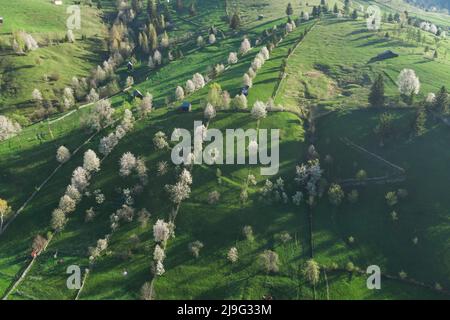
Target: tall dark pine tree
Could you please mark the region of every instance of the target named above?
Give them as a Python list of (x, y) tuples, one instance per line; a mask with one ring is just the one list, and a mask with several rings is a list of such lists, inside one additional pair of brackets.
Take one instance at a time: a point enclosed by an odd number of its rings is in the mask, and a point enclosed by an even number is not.
[(420, 136), (424, 134), (426, 131), (426, 125), (427, 117), (425, 109), (423, 107), (419, 107), (417, 111), (414, 123), (414, 133), (416, 136)]
[(235, 12), (231, 18), (230, 23), (230, 28), (232, 28), (234, 30), (238, 29), (241, 23), (241, 20), (238, 12)]
[(293, 8), (291, 3), (288, 3), (286, 10), (286, 14), (289, 16), (291, 16), (293, 13)]
[(371, 88), (371, 91), (369, 95), (369, 102), (372, 107), (380, 107), (384, 106), (385, 101), (384, 90), (384, 79), (382, 75), (383, 74), (379, 74), (377, 78)]
[(449, 107), (449, 95), (445, 86), (443, 86), (437, 94), (435, 100), (434, 105), (434, 109), (438, 112), (442, 113), (446, 113), (448, 111)]
[(333, 9), (333, 13), (337, 14), (339, 11), (337, 4), (336, 2)]

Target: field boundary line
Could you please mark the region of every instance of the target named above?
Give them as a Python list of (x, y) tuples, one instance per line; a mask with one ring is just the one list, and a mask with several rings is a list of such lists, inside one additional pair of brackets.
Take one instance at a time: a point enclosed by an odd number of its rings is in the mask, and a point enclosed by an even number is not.
[(12, 285), (8, 291), (8, 288), (5, 294), (2, 298), (2, 300), (7, 300), (9, 295), (14, 291), (25, 278), (40, 254), (42, 254), (47, 248), (49, 244), (53, 238), (53, 234), (51, 234), (44, 247), (39, 254), (32, 258), (32, 259), (21, 275)]

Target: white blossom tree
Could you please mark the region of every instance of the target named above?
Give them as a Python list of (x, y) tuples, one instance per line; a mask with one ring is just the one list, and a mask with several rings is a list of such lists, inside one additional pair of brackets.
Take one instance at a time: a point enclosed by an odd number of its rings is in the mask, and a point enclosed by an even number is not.
[(267, 115), (267, 108), (266, 104), (260, 101), (256, 101), (251, 111), (251, 115), (254, 119), (259, 120), (266, 117)]
[(156, 66), (158, 66), (162, 64), (162, 56), (159, 50), (155, 50), (154, 54), (153, 55), (153, 61)]
[(238, 254), (238, 249), (235, 247), (230, 248), (230, 249), (227, 254), (227, 258), (231, 263), (235, 263), (237, 262), (239, 257)]
[(82, 167), (77, 167), (74, 171), (72, 175), (71, 181), (71, 185), (81, 192), (89, 185), (90, 176), (88, 172)]
[(86, 171), (90, 172), (99, 171), (100, 169), (100, 160), (97, 156), (95, 152), (93, 150), (89, 149), (84, 154), (84, 158), (83, 167)]
[(203, 76), (199, 73), (194, 74), (194, 75), (192, 80), (195, 86), (196, 90), (203, 88), (205, 85), (205, 80)]
[(101, 100), (95, 103), (95, 107), (93, 109), (90, 113), (88, 119), (88, 124), (91, 129), (98, 131), (108, 126), (113, 123), (113, 116), (114, 110), (111, 106), (111, 101), (107, 99), (105, 100)]
[(168, 223), (164, 222), (165, 221), (160, 219), (158, 220), (157, 220), (153, 227), (153, 234), (155, 242), (160, 243), (164, 243), (168, 240), (170, 235), (170, 231)]
[(251, 78), (246, 72), (243, 77), (243, 85), (246, 86), (247, 86), (251, 88), (253, 85), (252, 79)]
[(175, 93), (176, 99), (179, 100), (183, 100), (185, 98), (185, 94), (183, 88), (181, 86), (177, 86)]
[(64, 146), (60, 146), (57, 150), (56, 157), (57, 161), (61, 163), (65, 163), (66, 162), (70, 159), (71, 155), (70, 151)]
[(214, 34), (210, 34), (209, 37), (208, 41), (210, 45), (214, 44), (216, 41), (216, 36)]
[(247, 104), (248, 104), (246, 95), (241, 94), (243, 95), (236, 95), (234, 99), (233, 100), (232, 104), (234, 108), (239, 109), (247, 109)]
[(167, 136), (162, 132), (160, 131), (156, 133), (153, 139), (153, 143), (155, 147), (157, 150), (161, 150), (168, 147), (169, 145), (167, 141)]
[(195, 93), (196, 87), (193, 81), (191, 80), (187, 80), (186, 85), (186, 92), (189, 94), (193, 93), (194, 91)]
[(22, 129), (20, 125), (16, 122), (6, 117), (7, 116), (0, 115), (0, 141), (2, 141), (10, 138), (16, 135), (21, 132)]
[(415, 94), (418, 94), (420, 89), (420, 82), (413, 69), (403, 69), (400, 73), (397, 81), (398, 87), (400, 93), (406, 96), (411, 96)]
[(131, 153), (127, 152), (122, 155), (122, 156), (119, 162), (120, 166), (119, 174), (124, 177), (129, 176), (136, 167), (137, 163), (136, 157)]
[(208, 121), (216, 117), (216, 111), (213, 105), (209, 103), (208, 103), (206, 107), (205, 108), (204, 112), (204, 116)]
[(101, 139), (99, 143), (99, 151), (102, 155), (107, 156), (115, 147), (118, 143), (119, 139), (117, 137), (114, 133), (111, 133), (106, 136), (102, 138)]
[(228, 60), (228, 64), (236, 64), (238, 61), (238, 57), (236, 52), (230, 52), (229, 55)]
[(251, 46), (250, 42), (246, 37), (242, 42), (240, 48), (239, 53), (243, 55), (244, 55), (251, 50)]

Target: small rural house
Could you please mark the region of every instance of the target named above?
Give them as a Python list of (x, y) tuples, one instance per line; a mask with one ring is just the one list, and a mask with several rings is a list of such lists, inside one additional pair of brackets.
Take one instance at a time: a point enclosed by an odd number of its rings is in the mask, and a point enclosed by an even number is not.
[(128, 61), (127, 64), (128, 71), (132, 71), (133, 69), (133, 63), (130, 61)]
[(63, 5), (63, 1), (61, 0), (53, 0), (53, 4), (56, 5)]
[(136, 98), (143, 99), (144, 96), (143, 95), (139, 90), (135, 89), (133, 92), (133, 98)]
[(248, 86), (244, 86), (243, 88), (242, 86), (241, 93), (243, 95), (248, 96), (250, 87)]
[(186, 101), (184, 101), (180, 107), (179, 106), (178, 111), (185, 112), (189, 112), (191, 111), (191, 107), (192, 107), (190, 102)]
[(4, 21), (3, 19), (4, 18), (0, 16), (0, 25), (2, 25)]

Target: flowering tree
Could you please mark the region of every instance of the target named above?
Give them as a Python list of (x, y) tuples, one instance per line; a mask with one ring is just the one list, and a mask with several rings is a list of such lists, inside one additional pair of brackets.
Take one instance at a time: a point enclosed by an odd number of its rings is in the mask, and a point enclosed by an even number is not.
[(113, 120), (113, 116), (114, 110), (111, 106), (111, 101), (107, 99), (96, 102), (94, 109), (91, 112), (88, 119), (88, 124), (91, 129), (98, 131), (112, 124)]
[(214, 34), (210, 34), (209, 37), (209, 39), (208, 40), (210, 45), (214, 44), (216, 41), (216, 36)]
[(192, 81), (194, 83), (196, 91), (197, 90), (203, 88), (205, 86), (205, 82), (204, 77), (199, 73), (195, 73), (197, 74), (194, 74)]
[(209, 103), (208, 103), (204, 111), (204, 116), (208, 121), (216, 117), (216, 111), (213, 105)]
[(115, 134), (116, 133), (110, 133), (109, 135), (102, 138), (101, 139), (99, 143), (99, 152), (103, 155), (105, 156), (109, 154), (114, 148), (118, 143), (119, 140)]
[(238, 256), (238, 249), (235, 247), (231, 247), (227, 254), (227, 258), (231, 263), (235, 263), (237, 262), (239, 257)]
[(169, 146), (166, 135), (162, 132), (160, 131), (156, 133), (153, 139), (153, 143), (155, 147), (157, 150), (161, 150)]
[(90, 177), (89, 173), (82, 167), (77, 167), (74, 171), (72, 175), (71, 181), (71, 185), (81, 192), (89, 185), (89, 181)]
[(320, 267), (317, 262), (316, 262), (312, 259), (311, 259), (307, 261), (303, 270), (303, 273), (306, 278), (311, 284), (315, 285), (318, 283), (320, 274)]
[(185, 94), (183, 88), (181, 86), (177, 86), (175, 93), (176, 99), (179, 100), (183, 100), (185, 96)]
[(254, 119), (259, 120), (266, 117), (267, 115), (266, 105), (262, 102), (260, 101), (256, 101), (251, 111), (251, 115)]
[(195, 92), (196, 88), (196, 87), (193, 81), (191, 80), (187, 80), (186, 85), (186, 92), (189, 94)]
[(139, 116), (144, 117), (149, 114), (152, 110), (153, 106), (153, 96), (149, 93), (147, 92), (142, 100), (139, 105), (138, 110)]
[(245, 86), (252, 87), (253, 85), (251, 77), (246, 73), (245, 73), (243, 77), (243, 85)]
[(229, 55), (228, 60), (228, 64), (236, 64), (238, 61), (238, 57), (236, 52), (230, 52)]
[(122, 156), (119, 162), (120, 163), (120, 167), (119, 174), (122, 176), (129, 176), (134, 169), (136, 168), (137, 162), (136, 158), (132, 153), (128, 152), (127, 152), (122, 155)]
[(239, 109), (247, 109), (247, 97), (244, 95), (236, 95), (236, 96), (233, 100), (232, 104), (234, 108)]
[(413, 69), (403, 69), (400, 73), (397, 81), (398, 85), (399, 92), (403, 95), (408, 96), (412, 96), (419, 93), (420, 87), (420, 82)]
[(277, 253), (273, 251), (269, 250), (265, 250), (260, 256), (260, 264), (264, 271), (268, 273), (272, 272), (275, 273), (279, 271), (279, 266), (280, 262), (279, 261), (279, 257)]
[(251, 50), (251, 46), (250, 41), (246, 38), (242, 41), (239, 52), (243, 55), (247, 53), (247, 52)]
[(160, 219), (158, 220), (157, 220), (153, 227), (153, 234), (155, 242), (160, 243), (164, 243), (168, 240), (170, 235), (170, 231), (168, 223), (164, 222), (165, 221)]
[(0, 141), (2, 141), (12, 137), (16, 135), (22, 130), (20, 125), (16, 122), (15, 122), (8, 118), (2, 115), (0, 115)]
[(96, 154), (93, 150), (90, 149), (86, 151), (84, 155), (84, 159), (83, 168), (89, 172), (98, 171), (100, 170), (100, 161)]
[(162, 57), (161, 53), (157, 50), (156, 49), (153, 55), (153, 63), (157, 66), (161, 65), (162, 63)]
[(67, 223), (67, 218), (65, 214), (62, 210), (58, 208), (59, 209), (55, 209), (52, 213), (51, 225), (52, 229), (58, 232), (62, 231)]

